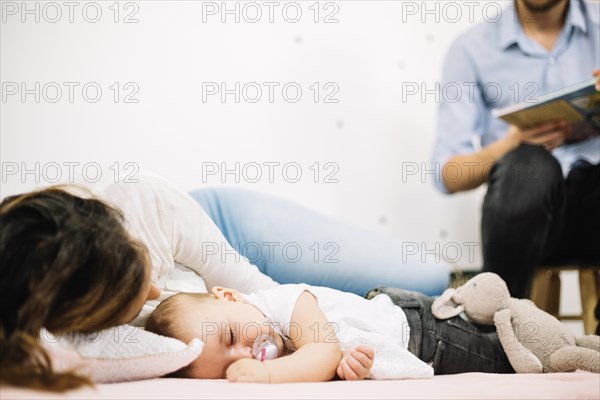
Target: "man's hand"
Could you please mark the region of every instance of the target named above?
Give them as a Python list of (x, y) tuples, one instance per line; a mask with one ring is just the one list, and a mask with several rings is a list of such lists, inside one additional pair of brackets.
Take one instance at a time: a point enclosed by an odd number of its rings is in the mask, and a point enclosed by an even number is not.
[(336, 372), (340, 379), (347, 380), (362, 380), (367, 376), (374, 362), (374, 349), (371, 347), (366, 345), (362, 345), (356, 347), (344, 350), (342, 359), (340, 362)]
[[(562, 120), (558, 120), (553, 122), (528, 129), (523, 130), (513, 125), (511, 125), (507, 135), (508, 142), (512, 144), (512, 149), (522, 143), (526, 143), (540, 145), (550, 151), (562, 145), (573, 133), (572, 131), (573, 125), (567, 121)], [(593, 70), (593, 76), (597, 77), (596, 84), (596, 90), (600, 91), (600, 69)]]
[(270, 383), (270, 375), (268, 370), (264, 363), (254, 359), (242, 359), (233, 363), (227, 368), (226, 375), (227, 380), (231, 382), (261, 383)]
[(514, 142), (517, 146), (521, 143), (526, 143), (543, 146), (546, 149), (550, 151), (560, 146), (568, 139), (572, 132), (572, 124), (567, 121), (561, 120), (541, 125), (534, 128), (523, 130), (512, 124), (508, 132), (508, 139)]

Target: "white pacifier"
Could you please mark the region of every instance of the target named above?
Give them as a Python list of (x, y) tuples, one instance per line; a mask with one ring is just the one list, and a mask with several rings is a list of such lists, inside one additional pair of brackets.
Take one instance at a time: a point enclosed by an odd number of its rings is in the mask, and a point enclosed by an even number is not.
[(255, 341), (253, 345), (252, 351), (254, 358), (262, 362), (275, 359), (278, 355), (278, 350), (277, 346), (272, 338), (268, 335), (260, 335)]

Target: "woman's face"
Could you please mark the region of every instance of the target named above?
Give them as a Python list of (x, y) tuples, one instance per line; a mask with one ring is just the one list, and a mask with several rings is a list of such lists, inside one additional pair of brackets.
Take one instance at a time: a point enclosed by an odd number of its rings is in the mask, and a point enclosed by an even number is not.
[(133, 301), (127, 308), (127, 310), (122, 316), (120, 324), (130, 323), (138, 314), (146, 301), (157, 299), (160, 295), (160, 290), (151, 282), (152, 268), (150, 260), (146, 251), (146, 260), (145, 267), (146, 271), (144, 284), (142, 286), (140, 291)]

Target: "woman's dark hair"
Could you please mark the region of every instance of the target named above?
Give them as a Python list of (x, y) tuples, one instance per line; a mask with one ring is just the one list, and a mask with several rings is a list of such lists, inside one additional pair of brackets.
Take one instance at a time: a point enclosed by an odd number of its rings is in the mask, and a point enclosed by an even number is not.
[(144, 247), (130, 237), (124, 227), (122, 213), (97, 199), (77, 197), (58, 186), (43, 190), (6, 198), (0, 204), (0, 291), (2, 298), (0, 305), (0, 382), (12, 385), (55, 390), (64, 390), (90, 384), (90, 380), (73, 372), (54, 372), (48, 354), (40, 344), (40, 329), (45, 328), (54, 335), (69, 332), (90, 332), (118, 325), (128, 305), (140, 294), (147, 278), (147, 253)]

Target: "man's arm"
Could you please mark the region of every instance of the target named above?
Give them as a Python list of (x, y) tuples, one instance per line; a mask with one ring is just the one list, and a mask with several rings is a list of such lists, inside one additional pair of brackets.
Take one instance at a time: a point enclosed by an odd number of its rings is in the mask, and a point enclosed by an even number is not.
[(519, 144), (508, 140), (508, 136), (494, 142), (477, 152), (470, 154), (457, 155), (450, 158), (442, 167), (442, 178), (445, 188), (451, 193), (473, 189), (478, 187), (485, 182), (491, 168), (498, 159), (511, 150), (515, 148)]
[(549, 151), (561, 145), (570, 133), (570, 124), (562, 121), (558, 121), (527, 130), (522, 130), (512, 124), (505, 137), (490, 144), (479, 151), (473, 153), (453, 156), (445, 163), (442, 169), (442, 177), (444, 185), (450, 193), (473, 189), (479, 186), (485, 182), (492, 166), (504, 155), (523, 143), (542, 145)]
[[(571, 133), (571, 124), (565, 121), (557, 121), (543, 125), (527, 130), (522, 130), (512, 124), (505, 137), (494, 142), (477, 152), (470, 154), (457, 155), (450, 158), (444, 165), (442, 169), (442, 178), (445, 188), (451, 193), (473, 189), (484, 183), (491, 168), (498, 159), (521, 144), (526, 143), (544, 146), (549, 152), (563, 144)], [(600, 91), (600, 70), (594, 70), (593, 74), (597, 79), (596, 90)]]
[(336, 369), (341, 359), (342, 355), (339, 343), (335, 334), (335, 326), (329, 322), (319, 306), (316, 299), (311, 293), (304, 291), (298, 298), (291, 318), (289, 336), (297, 350), (291, 355), (263, 362), (251, 359), (243, 359), (235, 362), (227, 370), (227, 379), (236, 382), (259, 382), (268, 383), (303, 382), (318, 382), (332, 380), (336, 375)]
[(570, 134), (570, 124), (558, 121), (526, 130), (521, 130), (515, 126), (510, 126), (505, 136), (478, 151), (473, 147), (472, 138), (484, 135), (489, 128), (488, 119), (491, 115), (480, 88), (482, 83), (473, 61), (474, 56), (468, 52), (468, 47), (462, 40), (457, 40), (451, 47), (446, 57), (443, 69), (443, 86), (458, 83), (460, 87), (468, 87), (457, 100), (447, 101), (443, 97), (438, 111), (437, 138), (432, 158), (441, 176), (437, 176), (436, 185), (440, 190), (451, 193), (473, 189), (485, 182), (492, 167), (500, 158), (523, 143), (537, 144), (551, 150), (561, 145)]

